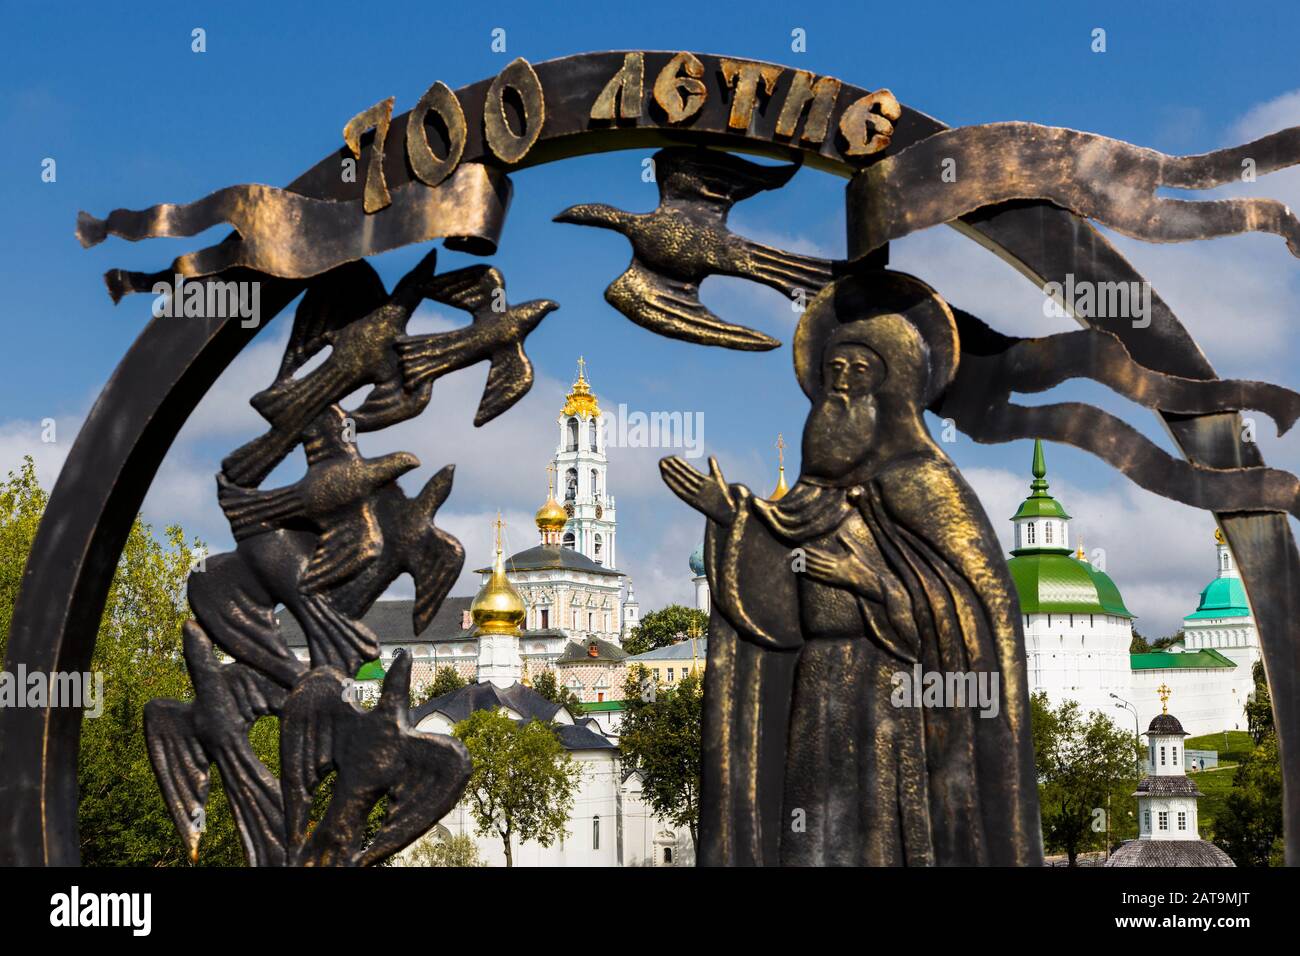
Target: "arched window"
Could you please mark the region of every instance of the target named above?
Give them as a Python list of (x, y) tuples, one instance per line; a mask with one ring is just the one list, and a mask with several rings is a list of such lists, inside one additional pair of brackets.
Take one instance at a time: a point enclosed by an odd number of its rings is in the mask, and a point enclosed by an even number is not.
[(600, 846), (600, 820), (599, 816), (593, 816), (593, 850), (599, 850)]
[(590, 449), (593, 451), (597, 450), (597, 437), (598, 427), (596, 419), (592, 418), (589, 423), (589, 441)]
[(591, 484), (591, 493), (593, 498), (599, 498), (599, 475), (598, 470), (592, 469), (590, 474)]
[(671, 847), (663, 847), (663, 862), (667, 865), (671, 865), (673, 862), (673, 855)]
[(1045, 524), (1045, 534), (1044, 536), (1046, 544), (1051, 544), (1053, 541), (1053, 522), (1047, 521)]
[(566, 471), (565, 478), (565, 501), (573, 501), (576, 497), (578, 481), (578, 473), (576, 468), (570, 468)]
[(600, 564), (602, 563), (602, 535), (596, 534), (594, 537), (593, 550), (595, 563)]
[(567, 436), (566, 451), (578, 451), (579, 426), (579, 420), (575, 417), (570, 417), (567, 423)]
[(1030, 522), (1024, 526), (1025, 530), (1025, 543), (1031, 545), (1035, 543), (1035, 527), (1034, 523)]
[(575, 548), (575, 536), (573, 532), (566, 532), (562, 538), (563, 547), (571, 549)]

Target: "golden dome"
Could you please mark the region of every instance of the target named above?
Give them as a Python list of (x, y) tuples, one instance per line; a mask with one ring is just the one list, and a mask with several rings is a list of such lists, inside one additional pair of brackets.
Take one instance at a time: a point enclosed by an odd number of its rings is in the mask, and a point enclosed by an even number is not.
[(494, 564), (489, 580), (480, 589), (471, 604), (470, 611), (472, 620), (483, 634), (517, 634), (527, 615), (527, 609), (522, 597), (507, 578), (503, 559), (500, 532), (503, 524), (498, 516), (496, 524), (496, 551)]
[(568, 516), (563, 506), (558, 503), (554, 496), (554, 463), (547, 467), (548, 475), (548, 496), (546, 502), (537, 510), (535, 518), (538, 529), (546, 536), (548, 532), (561, 532), (568, 520)]
[(564, 417), (577, 416), (583, 418), (599, 418), (600, 411), (596, 397), (591, 392), (589, 384), (585, 378), (585, 360), (580, 356), (578, 362), (578, 376), (566, 398), (561, 414)]
[(1221, 529), (1216, 527), (1214, 535), (1215, 535), (1215, 539), (1218, 544), (1224, 544), (1226, 543), (1223, 535)]
[(563, 507), (552, 496), (536, 511), (536, 523), (540, 531), (561, 531), (569, 519)]

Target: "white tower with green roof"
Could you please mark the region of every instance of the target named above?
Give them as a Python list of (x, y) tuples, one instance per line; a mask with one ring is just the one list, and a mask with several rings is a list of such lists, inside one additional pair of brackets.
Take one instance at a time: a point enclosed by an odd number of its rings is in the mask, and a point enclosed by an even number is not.
[(1085, 713), (1094, 709), (1112, 713), (1115, 703), (1110, 694), (1128, 695), (1130, 688), (1130, 651), (1133, 615), (1128, 611), (1116, 585), (1105, 572), (1090, 565), (1081, 547), (1073, 554), (1070, 547), (1070, 514), (1050, 495), (1042, 443), (1035, 440), (1030, 493), (1013, 516), (1014, 546), (1008, 564), (1019, 596), (1026, 643), (1030, 693), (1044, 691), (1055, 706), (1069, 698), (1078, 702)]
[(1188, 651), (1213, 649), (1232, 660), (1247, 676), (1260, 658), (1258, 631), (1235, 560), (1221, 532), (1216, 528), (1216, 575), (1201, 592), (1197, 609), (1183, 619), (1184, 645)]

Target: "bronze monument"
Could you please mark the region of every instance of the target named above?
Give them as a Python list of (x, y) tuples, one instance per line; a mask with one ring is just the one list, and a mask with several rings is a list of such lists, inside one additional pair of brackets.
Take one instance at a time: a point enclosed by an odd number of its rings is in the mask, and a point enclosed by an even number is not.
[[(1250, 231), (1275, 233), (1300, 255), (1300, 220), (1267, 197), (1193, 202), (1157, 196), (1159, 188), (1204, 189), (1230, 182), (1247, 158), (1260, 175), (1300, 162), (1300, 128), (1201, 156), (1173, 157), (1094, 135), (1015, 122), (951, 129), (880, 91), (773, 64), (682, 52), (613, 51), (508, 66), (496, 76), (454, 91), (436, 82), (398, 117), (391, 97), (351, 116), (335, 150), (286, 187), (232, 185), (197, 201), (78, 217), (82, 244), (194, 235), (223, 222), (235, 232), (153, 274), (111, 269), (104, 278), (114, 302), (183, 278), (211, 299), (238, 283), (259, 283), (264, 322), (211, 313), (151, 319), (106, 386), (67, 458), (32, 550), (13, 616), (6, 669), (86, 670), (111, 576), (131, 522), (171, 442), (205, 391), (266, 323), (303, 293), (279, 374), (251, 399), (268, 430), (224, 460), (216, 489), (238, 546), (191, 577), (185, 644), (196, 700), (152, 702), (145, 728), (158, 778), (184, 845), (198, 853), (210, 766), (221, 769), (252, 865), (368, 865), (422, 834), (458, 800), (470, 769), (460, 744), (415, 733), (405, 706), (410, 661), (399, 657), (372, 712), (342, 700), (357, 666), (379, 650), (360, 618), (398, 574), (416, 578), (415, 633), (427, 624), (461, 569), (463, 549), (433, 521), (452, 489), (448, 465), (410, 499), (395, 479), (419, 463), (407, 452), (368, 459), (357, 446), (368, 433), (436, 408), (437, 380), (484, 359), (493, 364), (475, 424), (507, 412), (533, 383), (523, 341), (556, 303), (508, 304), (501, 272), (487, 263), (439, 275), (433, 250), (389, 293), (365, 257), (438, 239), (459, 252), (494, 255), (517, 174), (537, 164), (610, 149), (657, 148), (660, 207), (642, 216), (591, 203), (565, 210), (559, 221), (619, 230), (632, 242), (632, 263), (605, 291), (611, 306), (652, 333), (743, 352), (779, 347), (779, 341), (702, 307), (698, 284), (712, 274), (736, 276), (780, 290), (803, 309), (793, 343), (795, 374), (810, 402), (799, 481), (776, 502), (669, 458), (661, 466), (670, 488), (707, 519), (706, 564), (715, 600), (709, 649), (700, 834), (703, 864), (1034, 865), (1042, 859), (1018, 602), (986, 515), (923, 421), (928, 409), (979, 442), (1038, 437), (1087, 448), (1143, 487), (1213, 512), (1237, 558), (1257, 617), (1283, 759), (1288, 862), (1300, 862), (1300, 608), (1300, 560), (1286, 514), (1300, 515), (1300, 480), (1267, 466), (1240, 428), (1239, 409), (1263, 410), (1285, 432), (1300, 415), (1300, 395), (1269, 383), (1220, 380), (1166, 303), (1153, 292), (1140, 322), (1063, 305), (1083, 329), (1033, 340), (1004, 336), (915, 278), (887, 271), (890, 240), (946, 223), (1013, 264), (1051, 299), (1075, 281), (1112, 289), (1144, 282), (1093, 223), (1148, 241), (1186, 241)], [(0, 863), (61, 865), (78, 863), (76, 769), (81, 713), (51, 706), (0, 711)], [(846, 177), (847, 258), (836, 263), (755, 243), (727, 227), (732, 204), (787, 183), (801, 166)], [(1088, 376), (1160, 415), (1184, 458), (1170, 456), (1116, 417), (1082, 404), (1016, 405), (1010, 398)], [(905, 700), (909, 673), (969, 677), (978, 702)], [(410, 312), (427, 297), (468, 312), (468, 325), (432, 336), (407, 335)], [(281, 777), (251, 755), (247, 728), (266, 713), (281, 718)], [(309, 468), (299, 483), (262, 489), (271, 469), (300, 446)], [(309, 661), (286, 647), (274, 615), (281, 606), (307, 633)], [(309, 833), (304, 810), (329, 772), (338, 772), (328, 810)], [(390, 813), (372, 841), (364, 840), (366, 814), (386, 797)], [(941, 156), (964, 171), (955, 183), (940, 179)], [(764, 167), (730, 153), (757, 153), (786, 165)], [(328, 345), (331, 356), (311, 373), (296, 374)], [(357, 182), (338, 175), (343, 162), (365, 171)], [(370, 389), (358, 406), (340, 404), (361, 386)]]

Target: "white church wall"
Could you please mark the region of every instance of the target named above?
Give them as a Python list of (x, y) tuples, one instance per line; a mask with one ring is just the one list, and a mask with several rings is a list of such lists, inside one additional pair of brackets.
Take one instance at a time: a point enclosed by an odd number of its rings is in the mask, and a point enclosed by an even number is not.
[(1260, 658), (1256, 625), (1252, 617), (1208, 618), (1186, 621), (1184, 625), (1184, 646), (1188, 650), (1213, 649), (1231, 659), (1248, 673)]
[(1180, 723), (1191, 737), (1225, 730), (1239, 730), (1247, 728), (1244, 713), (1245, 696), (1251, 689), (1248, 675), (1242, 676), (1242, 667), (1232, 668), (1180, 668), (1137, 670), (1132, 672), (1132, 696), (1128, 698), (1137, 707), (1140, 727), (1146, 728), (1151, 719), (1162, 712), (1158, 688), (1164, 683), (1170, 690), (1170, 710), (1176, 709)]
[(1145, 801), (1145, 806), (1139, 815), (1139, 838), (1155, 840), (1195, 840), (1200, 839), (1196, 797), (1152, 797)]
[(642, 796), (642, 782), (639, 774), (632, 773), (624, 783), (625, 829), (624, 866), (693, 866), (695, 862), (695, 849), (688, 829), (673, 826), (652, 813)]
[(1076, 700), (1085, 714), (1097, 709), (1109, 714), (1114, 710), (1116, 701), (1108, 695), (1113, 692), (1125, 697), (1129, 686), (1131, 624), (1128, 619), (1102, 614), (1036, 614), (1024, 615), (1028, 675), (1031, 693), (1045, 691), (1054, 706), (1068, 699)]
[[(513, 865), (526, 867), (579, 866), (613, 867), (618, 865), (619, 771), (613, 751), (576, 751), (571, 755), (581, 767), (581, 777), (564, 838), (545, 848), (535, 841), (516, 842), (512, 849)], [(484, 836), (477, 834), (475, 821), (466, 798), (438, 823), (453, 835), (467, 834), (474, 840), (481, 859), (490, 866), (506, 866), (506, 861), (501, 839), (495, 834)], [(595, 838), (597, 819), (599, 823), (599, 839)]]

